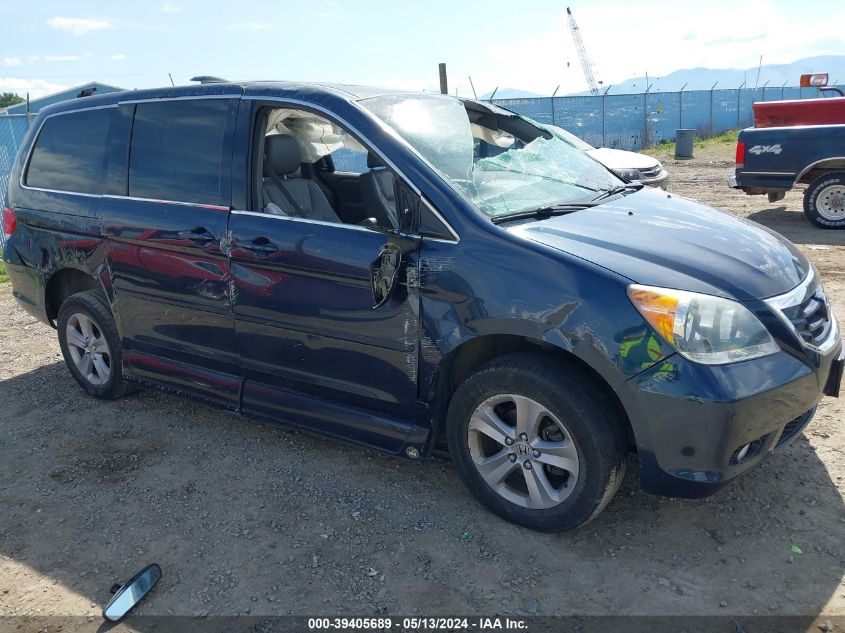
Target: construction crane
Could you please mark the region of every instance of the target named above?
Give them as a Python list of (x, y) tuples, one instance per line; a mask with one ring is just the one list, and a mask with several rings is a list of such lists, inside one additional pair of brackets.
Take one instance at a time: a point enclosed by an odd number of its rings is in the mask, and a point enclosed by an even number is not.
[(602, 83), (596, 81), (593, 70), (593, 66), (587, 54), (580, 32), (579, 28), (572, 14), (571, 8), (567, 7), (569, 27), (572, 35), (591, 94), (595, 95), (599, 94), (598, 84)]

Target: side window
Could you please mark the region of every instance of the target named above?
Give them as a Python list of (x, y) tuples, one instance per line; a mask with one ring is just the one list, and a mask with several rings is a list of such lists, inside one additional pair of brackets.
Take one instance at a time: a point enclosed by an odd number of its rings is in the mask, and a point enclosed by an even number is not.
[(367, 148), (354, 136), (337, 123), (315, 112), (284, 107), (264, 110), (258, 118), (255, 138), (259, 141), (255, 153), (261, 160), (253, 176), (261, 211), (269, 214), (332, 223), (376, 227), (398, 227), (393, 174), (386, 166), (369, 161)]
[(130, 148), (128, 192), (130, 196), (192, 203), (228, 206), (226, 176), (224, 167), (226, 154), (225, 137), (230, 105), (227, 99), (182, 100), (154, 103), (139, 103), (136, 109)]
[(332, 163), (336, 172), (340, 172), (361, 174), (368, 171), (367, 158), (368, 152), (363, 150), (351, 149), (343, 147), (331, 154)]
[(104, 193), (106, 174), (106, 151), (110, 123), (117, 108), (101, 108), (55, 115), (46, 119), (35, 143), (24, 181), (27, 186), (62, 191), (96, 194)]

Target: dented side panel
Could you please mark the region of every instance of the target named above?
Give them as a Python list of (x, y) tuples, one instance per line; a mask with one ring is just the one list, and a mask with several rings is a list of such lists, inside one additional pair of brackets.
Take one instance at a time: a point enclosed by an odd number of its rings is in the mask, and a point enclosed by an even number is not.
[(571, 353), (592, 367), (614, 388), (620, 388), (625, 380), (670, 354), (671, 350), (652, 335), (628, 300), (625, 291), (628, 279), (577, 258), (514, 238), (504, 231), (492, 228), (500, 233), (498, 237), (487, 231), (462, 234), (460, 244), (424, 239), (420, 260), (420, 284), (422, 323), (419, 398), (429, 400), (436, 375), (446, 358), (468, 342), (480, 337), (510, 335), (523, 337), (527, 340), (551, 345)]
[(101, 237), (100, 224), (97, 218), (22, 208), (16, 209), (17, 231), (7, 239), (4, 255), (5, 265), (13, 284), (13, 294), (24, 309), (42, 321), (50, 323), (45, 294), (54, 276), (61, 271), (71, 269), (101, 280), (105, 291), (108, 286), (108, 272), (105, 263), (105, 244)]

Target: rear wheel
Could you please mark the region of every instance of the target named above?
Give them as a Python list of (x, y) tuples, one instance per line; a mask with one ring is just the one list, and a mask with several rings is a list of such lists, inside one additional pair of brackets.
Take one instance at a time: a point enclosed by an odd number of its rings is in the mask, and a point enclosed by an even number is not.
[(69, 296), (61, 305), (57, 320), (57, 327), (60, 345), (66, 363), (72, 375), (84, 390), (97, 398), (112, 399), (125, 393), (126, 385), (122, 373), (122, 348), (113, 317), (101, 292), (96, 290), (89, 290)]
[(804, 194), (804, 211), (807, 218), (817, 226), (827, 229), (845, 229), (845, 172), (831, 172), (818, 177), (809, 185)]
[(623, 425), (593, 383), (566, 364), (539, 355), (513, 354), (496, 359), (471, 375), (455, 392), (449, 408), (447, 439), (452, 460), (466, 485), (489, 510), (510, 521), (540, 531), (561, 532), (579, 527), (598, 515), (612, 498), (622, 481), (627, 455)]

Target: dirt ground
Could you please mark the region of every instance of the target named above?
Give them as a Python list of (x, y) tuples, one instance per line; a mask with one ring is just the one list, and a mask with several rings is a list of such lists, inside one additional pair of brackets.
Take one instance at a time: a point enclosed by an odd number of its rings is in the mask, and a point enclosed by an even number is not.
[[(655, 498), (639, 492), (635, 466), (603, 516), (578, 532), (562, 535), (537, 534), (507, 523), (481, 509), (444, 460), (419, 465), (273, 426), (256, 424), (158, 393), (141, 392), (108, 404), (84, 396), (65, 369), (54, 332), (17, 308), (6, 283), (0, 289), (0, 425), (0, 615), (79, 615), (96, 628), (110, 586), (155, 560), (164, 570), (163, 580), (137, 613), (205, 617), (210, 615), (540, 614), (812, 615), (839, 631), (845, 615), (845, 509), (842, 496), (845, 485), (845, 399), (825, 399), (808, 431), (790, 447), (710, 499), (695, 501)], [(793, 192), (777, 204), (729, 190), (733, 145), (703, 150), (691, 161), (666, 160), (674, 191), (771, 227), (798, 244), (817, 265), (838, 313), (845, 318), (845, 233), (815, 229), (801, 214), (801, 193)]]

